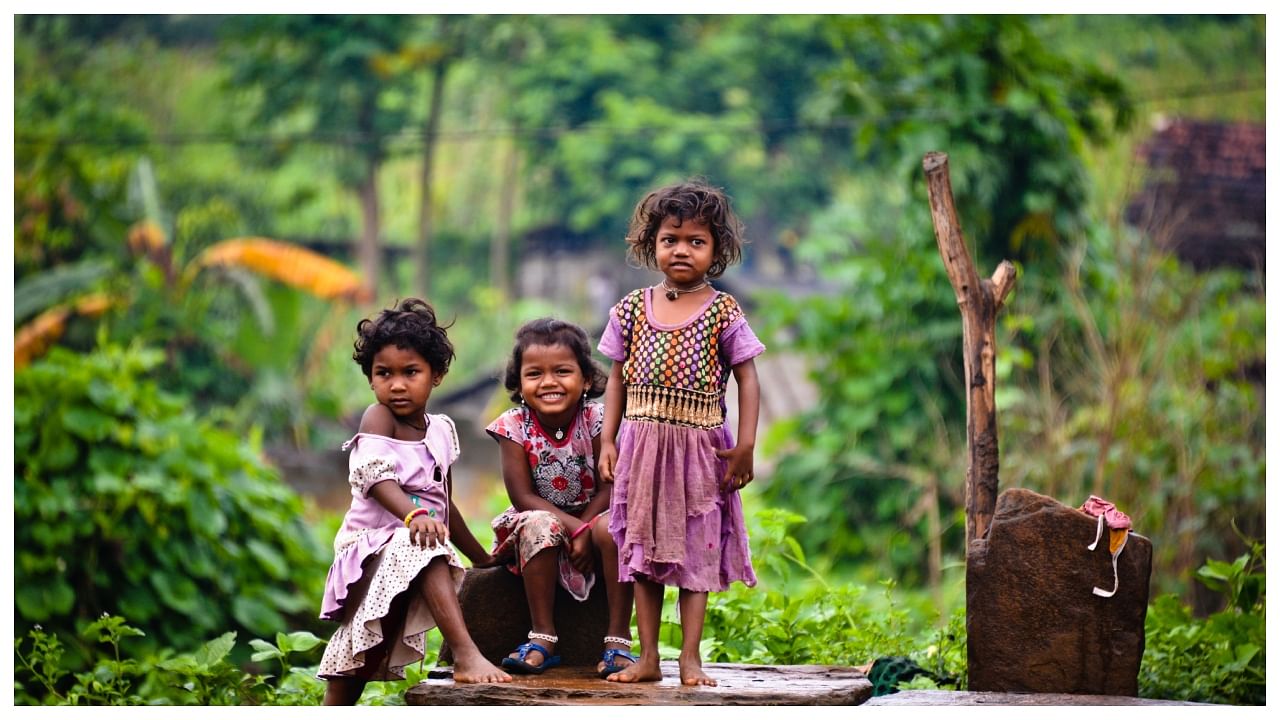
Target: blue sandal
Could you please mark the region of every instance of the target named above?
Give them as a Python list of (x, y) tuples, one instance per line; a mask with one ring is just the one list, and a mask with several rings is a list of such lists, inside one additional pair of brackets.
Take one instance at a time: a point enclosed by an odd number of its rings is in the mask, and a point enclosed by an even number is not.
[[(502, 667), (518, 674), (541, 674), (546, 670), (558, 666), (561, 662), (560, 655), (552, 656), (547, 648), (533, 641), (531, 640), (517, 647), (519, 658), (504, 657), (501, 662)], [(533, 651), (537, 651), (543, 655), (543, 662), (539, 665), (532, 665), (526, 662), (527, 654)], [(556, 640), (549, 640), (550, 643)]]
[[(613, 674), (619, 672), (636, 663), (638, 661), (629, 651), (611, 648), (603, 651), (602, 656), (602, 661), (606, 664), (598, 673), (599, 677), (606, 679)], [(625, 658), (632, 662), (628, 665), (620, 665), (615, 661), (620, 657)]]

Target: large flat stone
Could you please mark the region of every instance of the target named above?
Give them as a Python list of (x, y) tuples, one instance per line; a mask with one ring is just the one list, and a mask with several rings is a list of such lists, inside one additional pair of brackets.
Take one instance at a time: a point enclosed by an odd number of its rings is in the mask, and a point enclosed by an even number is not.
[(621, 684), (604, 681), (587, 668), (555, 668), (539, 676), (518, 676), (510, 683), (485, 685), (455, 684), (449, 669), (432, 670), (428, 679), (407, 691), (405, 697), (407, 705), (681, 705), (859, 705), (871, 698), (872, 685), (856, 668), (833, 666), (773, 666), (711, 663), (705, 669), (720, 684), (715, 687), (686, 687), (680, 684), (677, 662), (664, 660), (662, 667), (665, 679), (658, 683)]
[[(522, 579), (503, 567), (467, 569), (459, 595), (459, 600), (467, 628), (480, 651), (489, 661), (497, 663), (526, 641), (531, 626), (529, 612)], [(562, 588), (557, 585), (554, 618), (560, 640), (555, 651), (565, 666), (594, 666), (599, 662), (603, 648), (603, 640), (608, 628), (608, 607), (603, 580), (597, 574), (597, 581), (586, 601), (577, 602)], [(447, 644), (442, 647), (441, 658), (445, 663), (452, 661)]]
[(1097, 550), (1088, 550), (1096, 535), (1097, 519), (1046, 496), (1023, 489), (1011, 489), (1000, 495), (987, 539), (972, 542), (967, 561), (967, 601), (969, 688), (976, 691), (1083, 694), (1109, 696), (1138, 695), (1137, 678), (1145, 645), (1144, 623), (1148, 600), (1152, 552), (1150, 540), (1132, 532), (1118, 562), (1119, 591), (1109, 599), (1092, 594), (1095, 586), (1111, 589), (1114, 579), (1105, 530)]
[(1063, 694), (977, 692), (934, 690), (905, 690), (897, 693), (870, 699), (865, 704), (869, 706), (1104, 706), (1151, 706), (1186, 705), (1212, 707), (1206, 704), (1167, 700), (1145, 699), (1127, 696)]

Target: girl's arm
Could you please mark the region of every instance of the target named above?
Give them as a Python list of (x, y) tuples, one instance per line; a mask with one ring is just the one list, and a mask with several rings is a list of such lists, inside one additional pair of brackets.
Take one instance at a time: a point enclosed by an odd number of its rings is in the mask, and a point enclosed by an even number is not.
[(605, 392), (605, 409), (602, 431), (600, 437), (600, 449), (597, 455), (598, 461), (597, 465), (598, 475), (602, 482), (612, 482), (614, 478), (614, 471), (617, 459), (616, 438), (625, 408), (626, 398), (623, 380), (623, 362), (613, 361)]
[(542, 510), (550, 512), (558, 518), (568, 533), (574, 532), (584, 522), (578, 518), (574, 517), (539, 495), (536, 491), (526, 455), (521, 445), (505, 437), (499, 437), (498, 442), (500, 450), (503, 480), (513, 507), (518, 511)]
[(739, 489), (753, 480), (753, 457), (759, 413), (759, 386), (757, 374), (753, 358), (733, 366), (733, 372), (738, 392), (738, 425), (737, 442), (733, 448), (716, 452), (718, 456), (728, 461), (726, 477), (722, 479), (721, 486), (722, 491), (727, 492)]
[[(595, 560), (592, 550), (592, 532), (588, 530), (580, 530), (578, 535), (569, 541), (568, 550), (571, 563), (585, 574), (593, 569)], [(584, 524), (594, 522), (604, 512), (609, 509), (612, 487), (612, 483), (599, 480), (598, 463), (595, 469), (597, 484), (597, 491), (581, 514)], [(600, 435), (592, 439), (594, 456), (599, 459), (601, 444)]]
[[(392, 514), (402, 518), (415, 509), (413, 503), (397, 482), (390, 480), (383, 480), (370, 487), (368, 494)], [(425, 546), (434, 547), (447, 541), (450, 530), (442, 523), (423, 514), (419, 514), (413, 518), (408, 526), (410, 531), (410, 542)], [(359, 432), (387, 437), (394, 437), (396, 423), (390, 409), (383, 405), (376, 403), (367, 408), (361, 420)]]
[(452, 499), (453, 480), (451, 471), (448, 478), (449, 500), (449, 527), (450, 535), (455, 545), (472, 563), (474, 567), (482, 567), (494, 564), (492, 555), (481, 545), (470, 530), (463, 517)]

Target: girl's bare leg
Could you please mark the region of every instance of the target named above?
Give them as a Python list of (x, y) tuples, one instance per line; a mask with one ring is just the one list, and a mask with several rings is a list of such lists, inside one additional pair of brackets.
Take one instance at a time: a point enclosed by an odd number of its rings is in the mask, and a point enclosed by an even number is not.
[(440, 556), (431, 561), (418, 580), (422, 594), (442, 634), (452, 651), (455, 663), (454, 680), (460, 683), (478, 683), (509, 682), (511, 677), (488, 661), (482, 656), (467, 630), (446, 560)]
[(357, 703), (372, 676), (381, 668), (384, 672), (389, 661), (390, 650), (402, 633), (408, 606), (408, 594), (411, 590), (400, 594), (394, 598), (388, 608), (384, 630), (384, 641), (365, 652), (365, 664), (351, 676), (328, 679), (323, 704), (332, 705), (352, 706)]
[(642, 649), (641, 656), (635, 664), (609, 676), (606, 680), (626, 683), (648, 681), (660, 681), (662, 676), (658, 651), (658, 635), (665, 586), (646, 579), (638, 579), (633, 583), (637, 622)]
[[(532, 631), (555, 636), (554, 610), (555, 590), (557, 586), (559, 548), (547, 548), (531, 557), (520, 571), (524, 585), (530, 613)], [(541, 652), (534, 650), (527, 654), (524, 661), (529, 665), (540, 666), (546, 659)], [(554, 655), (555, 644), (544, 640), (535, 640), (534, 642), (547, 648), (548, 652)], [(509, 656), (518, 660), (520, 653), (514, 652)]]
[[(633, 583), (620, 583), (618, 579), (619, 573), (617, 547), (607, 529), (607, 522), (602, 520), (596, 522), (591, 530), (592, 541), (600, 556), (607, 595), (609, 613), (608, 636), (630, 638), (631, 634), (630, 626), (634, 601)], [(610, 642), (604, 645), (605, 649), (631, 650), (631, 646)], [(615, 664), (630, 664), (625, 658), (617, 658)], [(597, 671), (603, 670), (604, 665), (603, 661), (597, 664)]]
[(361, 696), (367, 683), (363, 678), (353, 677), (346, 677), (342, 678), (328, 678), (323, 700), (323, 704), (329, 706), (352, 706), (356, 704)]
[(684, 685), (701, 685), (714, 686), (718, 683), (705, 673), (702, 666), (700, 647), (708, 598), (708, 592), (698, 592), (681, 589), (679, 593), (679, 605), (683, 640), (679, 662), (681, 681)]

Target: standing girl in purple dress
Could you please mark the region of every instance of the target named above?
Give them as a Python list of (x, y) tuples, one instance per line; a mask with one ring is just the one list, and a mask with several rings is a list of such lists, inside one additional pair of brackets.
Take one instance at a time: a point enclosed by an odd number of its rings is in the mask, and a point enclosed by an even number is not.
[[(630, 257), (665, 275), (659, 285), (632, 291), (614, 306), (598, 350), (614, 361), (607, 386), (599, 465), (601, 479), (614, 481), (609, 528), (618, 548), (620, 581), (634, 583), (636, 614), (642, 653), (637, 663), (607, 677), (614, 682), (660, 681), (658, 634), (665, 585), (678, 586), (683, 643), (679, 660), (681, 682), (686, 685), (716, 685), (704, 671), (699, 649), (709, 591), (724, 591), (733, 580), (755, 586), (739, 490), (753, 479), (753, 455), (759, 406), (759, 387), (753, 358), (764, 350), (734, 298), (708, 284), (741, 258), (741, 226), (722, 191), (697, 181), (660, 188), (644, 197), (634, 211), (627, 238)], [(725, 425), (725, 391), (730, 373), (738, 384), (738, 440)]]
[(356, 704), (368, 681), (405, 679), (403, 667), (424, 659), (425, 632), (437, 625), (455, 657), (455, 682), (506, 682), (512, 678), (483, 658), (465, 627), (457, 596), (464, 569), (447, 542), (451, 539), (475, 565), (492, 564), (492, 558), (472, 535), (451, 499), (451, 465), (460, 455), (455, 425), (447, 415), (425, 413), (432, 390), (441, 382), (455, 353), (430, 304), (413, 298), (358, 324), (353, 358), (361, 367), (377, 400), (363, 414), (358, 434), (342, 447), (352, 449), (349, 464), (353, 500), (334, 541), (335, 557), (327, 578), (321, 618), (341, 622), (327, 646), (317, 674), (328, 681), (324, 701), (326, 705)]

